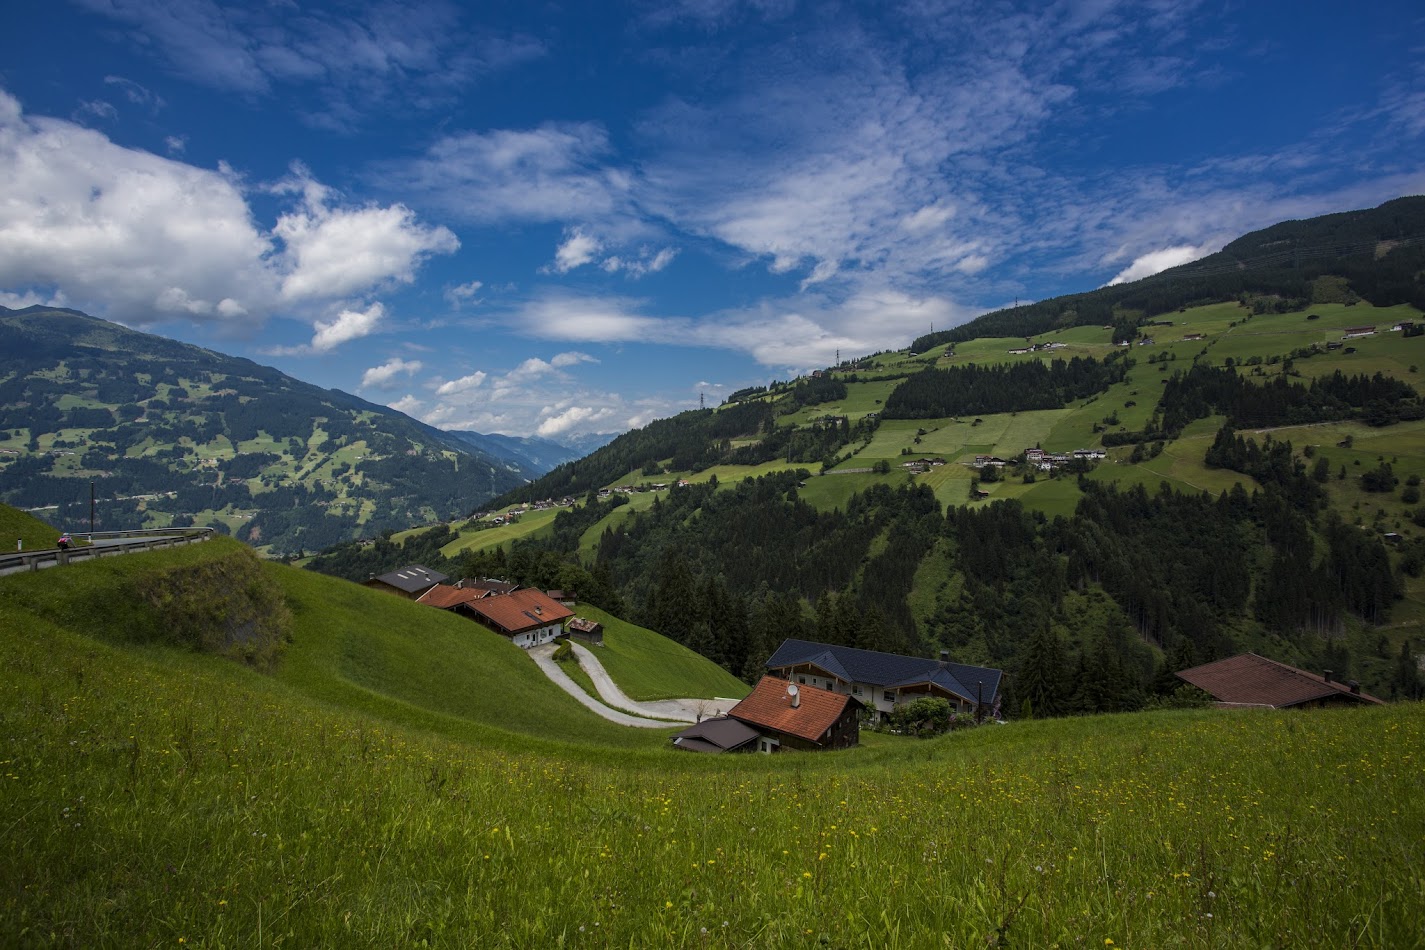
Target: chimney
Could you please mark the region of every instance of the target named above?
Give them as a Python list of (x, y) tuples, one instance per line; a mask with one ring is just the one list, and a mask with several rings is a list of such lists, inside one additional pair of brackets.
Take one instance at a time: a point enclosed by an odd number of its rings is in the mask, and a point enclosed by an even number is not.
[(1333, 680), (1334, 671), (1326, 668), (1323, 672), (1323, 678), (1326, 683), (1332, 682)]
[(946, 649), (939, 650), (939, 660), (942, 665), (948, 663), (950, 659), (950, 652)]
[(1347, 684), (1353, 694), (1359, 695), (1361, 691), (1359, 681), (1351, 680)]

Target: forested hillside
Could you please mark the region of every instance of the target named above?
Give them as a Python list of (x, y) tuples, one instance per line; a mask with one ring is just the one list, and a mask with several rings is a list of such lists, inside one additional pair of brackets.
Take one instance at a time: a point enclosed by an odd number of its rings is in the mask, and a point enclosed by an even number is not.
[(1425, 647), (1425, 513), (1418, 486), (1425, 473), (1425, 408), (1416, 382), (1425, 358), (1425, 319), (1418, 308), (1425, 199), (1401, 199), (1379, 209), (1280, 226), (1245, 238), (1181, 274), (1020, 308), (1039, 323), (1010, 326), (997, 314), (896, 352), (848, 361), (809, 378), (742, 390), (723, 406), (659, 421), (500, 499), (506, 505), (571, 493), (586, 500), (533, 532), (492, 542), (448, 532), (377, 551), (349, 547), (314, 565), (356, 578), (412, 554), (452, 572), (495, 574), (525, 583), (572, 587), (752, 679), (780, 639), (790, 636), (922, 654), (948, 648), (959, 661), (1006, 668), (1016, 709), (1041, 715), (1138, 708), (1175, 690), (1174, 670), (1246, 650), (1356, 678), (1383, 697), (1420, 695), (1419, 658)]
[(497, 459), (390, 409), (338, 391), (320, 389), (258, 364), (128, 329), (72, 311), (41, 309), (0, 310), (0, 500), (38, 512), (59, 526), (88, 525), (90, 484), (95, 486), (100, 529), (209, 523), (276, 554), (319, 549), (342, 539), (464, 514), (526, 478), (514, 461)]

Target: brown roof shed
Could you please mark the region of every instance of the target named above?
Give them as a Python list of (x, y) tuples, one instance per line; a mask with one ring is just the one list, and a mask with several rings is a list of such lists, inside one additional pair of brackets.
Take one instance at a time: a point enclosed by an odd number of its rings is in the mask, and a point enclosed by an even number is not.
[(1221, 706), (1249, 706), (1275, 708), (1337, 704), (1383, 704), (1382, 700), (1360, 691), (1359, 686), (1341, 682), (1253, 654), (1248, 653), (1177, 672), (1176, 676), (1212, 695)]

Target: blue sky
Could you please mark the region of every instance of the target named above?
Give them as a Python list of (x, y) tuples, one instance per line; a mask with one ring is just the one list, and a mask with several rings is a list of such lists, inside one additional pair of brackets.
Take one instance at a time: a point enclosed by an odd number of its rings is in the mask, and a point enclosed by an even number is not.
[(853, 3), (739, 0), (607, 3), (335, 3), (120, 0), (16, 0), (0, 17), (0, 304), (53, 302), (273, 365), (301, 379), (358, 393), (444, 427), (558, 438), (626, 429), (748, 386), (889, 347), (1001, 306), (1130, 279), (1209, 253), (1239, 234), (1286, 219), (1368, 206), (1425, 188), (1425, 11), (1415, 2), (902, 2)]

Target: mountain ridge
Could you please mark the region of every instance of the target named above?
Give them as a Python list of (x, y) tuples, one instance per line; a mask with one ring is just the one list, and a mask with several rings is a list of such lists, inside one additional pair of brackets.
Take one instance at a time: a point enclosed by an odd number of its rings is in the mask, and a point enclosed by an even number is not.
[(46, 510), (57, 521), (74, 518), (77, 505), (88, 514), (88, 481), (96, 482), (103, 520), (110, 527), (160, 526), (195, 519), (212, 522), (273, 554), (323, 547), (338, 540), (466, 514), (491, 496), (539, 474), (528, 457), (497, 456), (466, 440), (340, 389), (324, 389), (253, 361), (135, 330), (70, 309), (31, 307), (0, 312), (0, 500)]

